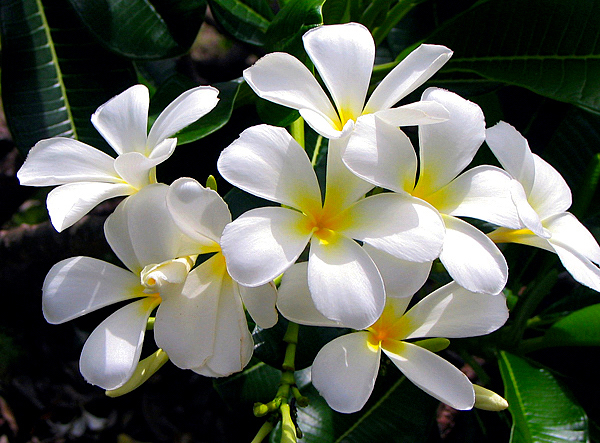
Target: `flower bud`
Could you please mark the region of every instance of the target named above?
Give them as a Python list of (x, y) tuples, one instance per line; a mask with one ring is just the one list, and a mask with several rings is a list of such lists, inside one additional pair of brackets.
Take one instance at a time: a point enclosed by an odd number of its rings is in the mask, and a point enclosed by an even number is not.
[(500, 411), (506, 409), (509, 405), (507, 401), (501, 396), (492, 391), (475, 384), (473, 385), (474, 389), (476, 398), (474, 407), (479, 409), (491, 411)]

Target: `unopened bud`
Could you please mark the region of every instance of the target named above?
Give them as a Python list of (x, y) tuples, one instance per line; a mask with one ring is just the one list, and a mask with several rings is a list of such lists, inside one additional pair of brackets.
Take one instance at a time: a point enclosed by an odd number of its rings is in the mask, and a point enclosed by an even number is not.
[(475, 403), (474, 407), (479, 409), (491, 411), (500, 411), (506, 409), (509, 405), (507, 401), (501, 396), (492, 391), (482, 387), (478, 385), (473, 385), (475, 393)]

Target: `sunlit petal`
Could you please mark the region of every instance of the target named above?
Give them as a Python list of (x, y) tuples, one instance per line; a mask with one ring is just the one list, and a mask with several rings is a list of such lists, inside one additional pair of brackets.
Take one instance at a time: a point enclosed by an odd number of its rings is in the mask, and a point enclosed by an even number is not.
[(567, 246), (573, 249), (596, 264), (600, 264), (600, 248), (595, 238), (581, 222), (573, 215), (567, 212), (563, 212), (543, 220), (543, 224), (552, 234), (550, 241), (551, 244), (559, 243)]
[(521, 183), (514, 179), (512, 179), (507, 188), (510, 191), (511, 197), (517, 211), (521, 226), (517, 227), (525, 227), (537, 235), (544, 238), (548, 238), (550, 234), (542, 225), (542, 221), (538, 214), (530, 204), (525, 193), (525, 191)]
[(121, 155), (114, 162), (115, 169), (123, 179), (126, 182), (134, 188), (139, 190), (141, 188), (150, 184), (152, 171), (162, 160), (158, 161), (154, 159), (150, 159), (139, 152), (129, 152)]
[(387, 123), (396, 126), (407, 126), (435, 124), (449, 120), (449, 113), (443, 105), (434, 101), (419, 101), (395, 108), (385, 109), (375, 113), (376, 116)]
[(600, 292), (600, 269), (586, 257), (570, 245), (565, 245), (555, 241), (551, 238), (549, 241), (555, 251), (559, 257), (562, 263), (567, 270), (573, 277), (576, 280), (582, 284)]
[(318, 353), (313, 363), (311, 371), (311, 379), (314, 386), (325, 399), (330, 407), (339, 412), (350, 413), (359, 411), (366, 403), (372, 392), (379, 368), (380, 360), (380, 350), (368, 344), (368, 332), (356, 332), (339, 337), (326, 344)]
[(544, 160), (535, 154), (533, 154), (535, 169), (535, 178), (533, 186), (528, 196), (528, 201), (542, 220), (550, 216), (567, 210), (571, 205), (572, 201), (572, 197), (570, 189), (561, 174)]
[(277, 289), (274, 284), (272, 282), (256, 287), (248, 287), (234, 283), (234, 288), (240, 295), (245, 307), (257, 325), (264, 329), (272, 327), (277, 323), (278, 317), (277, 311), (275, 307), (278, 295)]

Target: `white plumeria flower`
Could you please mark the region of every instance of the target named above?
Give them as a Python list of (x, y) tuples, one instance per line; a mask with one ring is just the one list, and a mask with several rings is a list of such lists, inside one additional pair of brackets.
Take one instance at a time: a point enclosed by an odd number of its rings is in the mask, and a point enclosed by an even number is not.
[(548, 250), (557, 254), (566, 269), (579, 282), (595, 290), (600, 292), (600, 269), (595, 265), (600, 265), (600, 247), (590, 232), (571, 213), (566, 212), (572, 203), (571, 191), (562, 176), (549, 164), (531, 151), (526, 139), (512, 126), (503, 121), (487, 130), (487, 143), (503, 167), (514, 177), (510, 189), (521, 223), (519, 227), (501, 227), (488, 235), (492, 240), (499, 243), (506, 242), (520, 243)]
[[(210, 376), (224, 376), (242, 369), (249, 360), (253, 349), (253, 343), (247, 327), (242, 304), (231, 279), (227, 279), (222, 255), (218, 253), (191, 271), (197, 253), (219, 252), (219, 245), (209, 238), (188, 238), (171, 219), (166, 200), (169, 189), (166, 185), (154, 184), (145, 187), (118, 207), (105, 224), (106, 237), (112, 249), (129, 270), (90, 257), (77, 257), (61, 261), (50, 270), (43, 285), (43, 310), (45, 318), (52, 324), (62, 323), (114, 303), (138, 299), (114, 312), (94, 330), (84, 345), (80, 360), (80, 369), (87, 381), (108, 390), (118, 389), (131, 377), (139, 360), (148, 318), (158, 305), (154, 334), (157, 345), (162, 348), (176, 365)], [(219, 226), (226, 218), (222, 211), (212, 218), (202, 220), (205, 232), (218, 232)], [(273, 313), (274, 295), (257, 288), (257, 293), (264, 296)], [(212, 203), (211, 210), (220, 205)], [(267, 323), (274, 323), (272, 316)]]
[[(370, 397), (379, 370), (381, 351), (385, 353), (410, 381), (435, 398), (457, 409), (471, 409), (476, 401), (473, 385), (459, 369), (432, 352), (405, 340), (434, 337), (455, 338), (479, 336), (493, 332), (504, 324), (508, 317), (505, 296), (473, 293), (452, 282), (430, 294), (405, 313), (411, 297), (388, 297), (385, 309), (379, 319), (364, 331), (354, 332), (334, 339), (321, 349), (314, 360), (311, 371), (312, 383), (333, 410), (345, 413), (360, 411)], [(311, 302), (307, 281), (306, 265), (297, 264), (284, 274), (279, 292), (278, 307), (283, 315), (301, 324), (324, 326), (339, 326), (322, 316)], [(384, 279), (386, 284), (397, 285)]]
[(446, 229), (440, 259), (453, 279), (469, 291), (496, 294), (504, 288), (508, 275), (508, 268), (502, 253), (484, 233), (457, 217), (473, 217), (499, 225), (516, 227), (520, 224), (508, 189), (511, 178), (505, 171), (493, 166), (479, 166), (460, 174), (472, 160), (485, 138), (485, 123), (483, 114), (479, 106), (451, 92), (435, 88), (428, 88), (423, 95), (423, 100), (440, 103), (449, 111), (450, 119), (437, 125), (419, 126), (419, 162), (409, 138), (399, 129), (386, 123), (375, 115), (366, 116), (357, 123), (355, 133), (348, 143), (341, 157), (351, 171), (371, 183), (399, 193), (412, 195), (430, 203), (442, 216)]
[(439, 253), (444, 232), (440, 216), (426, 203), (410, 196), (388, 193), (362, 198), (373, 186), (351, 174), (341, 161), (339, 146), (330, 141), (328, 152), (325, 200), (323, 204), (317, 178), (306, 153), (285, 129), (264, 125), (246, 129), (235, 142), (223, 151), (218, 161), (218, 169), (223, 177), (242, 190), (279, 203), (286, 207), (264, 207), (251, 210), (243, 214), (225, 228), (221, 242), (230, 275), (241, 284), (255, 286), (271, 281), (291, 266), (310, 242), (308, 269), (310, 290), (319, 311), (328, 318), (355, 328), (363, 328), (374, 322), (382, 312), (385, 301), (385, 293), (380, 273), (369, 254), (353, 238), (400, 259), (421, 263), (433, 260)]
[(175, 99), (158, 117), (148, 133), (149, 92), (145, 85), (135, 85), (100, 106), (92, 116), (92, 123), (117, 154), (116, 158), (77, 140), (61, 137), (56, 137), (40, 141), (31, 149), (24, 164), (17, 174), (21, 184), (31, 186), (59, 186), (50, 192), (47, 199), (47, 206), (53, 226), (60, 232), (76, 222), (99, 203), (113, 197), (130, 195), (147, 185), (156, 182), (155, 167), (171, 156), (177, 144), (177, 139), (170, 137), (212, 110), (218, 102), (218, 90), (212, 87), (202, 86), (188, 90)]
[(394, 68), (377, 87), (365, 105), (365, 101), (375, 60), (375, 43), (368, 29), (359, 23), (336, 24), (315, 27), (303, 35), (304, 47), (326, 86), (334, 102), (334, 106), (309, 69), (296, 58), (286, 53), (273, 53), (265, 55), (252, 66), (244, 71), (244, 78), (259, 97), (293, 109), (297, 109), (305, 120), (316, 132), (329, 139), (339, 138), (349, 134), (363, 115), (375, 114), (396, 126), (436, 123), (447, 119), (447, 113), (438, 103), (420, 102), (396, 108), (391, 107), (426, 81), (450, 59), (452, 52), (447, 47), (435, 45), (421, 45)]

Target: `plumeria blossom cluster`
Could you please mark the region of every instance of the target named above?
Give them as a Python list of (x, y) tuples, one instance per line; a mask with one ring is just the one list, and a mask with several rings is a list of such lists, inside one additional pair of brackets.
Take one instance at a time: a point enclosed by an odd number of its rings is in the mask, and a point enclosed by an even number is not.
[[(480, 107), (450, 91), (429, 87), (417, 103), (393, 107), (425, 82), (453, 55), (447, 47), (423, 44), (397, 65), (367, 98), (376, 48), (369, 31), (360, 24), (318, 26), (304, 34), (304, 47), (327, 92), (310, 69), (292, 55), (281, 53), (268, 54), (244, 72), (244, 79), (261, 98), (298, 110), (304, 121), (327, 142), (325, 182), (320, 183), (311, 160), (301, 144), (284, 128), (265, 125), (250, 127), (221, 152), (217, 167), (222, 177), (241, 190), (278, 204), (249, 210), (233, 221), (224, 199), (192, 178), (181, 178), (169, 185), (157, 182), (155, 167), (171, 155), (178, 141), (172, 136), (216, 106), (218, 90), (202, 86), (184, 93), (163, 111), (147, 134), (148, 90), (138, 84), (101, 106), (91, 120), (117, 154), (116, 159), (76, 140), (57, 138), (41, 141), (33, 148), (18, 175), (22, 184), (37, 186), (60, 185), (47, 196), (51, 221), (59, 231), (72, 225), (98, 203), (110, 197), (127, 196), (105, 222), (105, 236), (111, 248), (127, 269), (86, 256), (63, 260), (51, 269), (43, 286), (43, 313), (50, 323), (61, 323), (116, 302), (131, 301), (114, 312), (92, 332), (83, 349), (79, 368), (88, 381), (110, 391), (126, 386), (138, 367), (145, 331), (151, 323), (156, 344), (176, 366), (208, 376), (223, 377), (243, 369), (254, 353), (245, 310), (262, 329), (275, 325), (279, 313), (297, 324), (350, 328), (355, 330), (326, 344), (313, 361), (312, 382), (333, 409), (347, 413), (361, 410), (372, 392), (383, 352), (409, 380), (434, 397), (458, 409), (471, 409), (485, 394), (458, 369), (435, 353), (447, 346), (447, 338), (480, 336), (495, 331), (505, 323), (509, 314), (503, 292), (509, 270), (497, 243), (516, 242), (555, 252), (575, 280), (600, 291), (600, 248), (586, 228), (568, 211), (572, 194), (557, 170), (531, 152), (525, 139), (506, 122), (488, 129)], [(417, 301), (412, 299), (428, 279), (432, 264), (438, 258), (453, 281)], [(489, 164), (466, 169), (485, 140), (504, 169)], [(418, 146), (416, 150), (402, 126), (418, 126)], [(487, 234), (464, 219), (479, 219), (497, 228)]]

